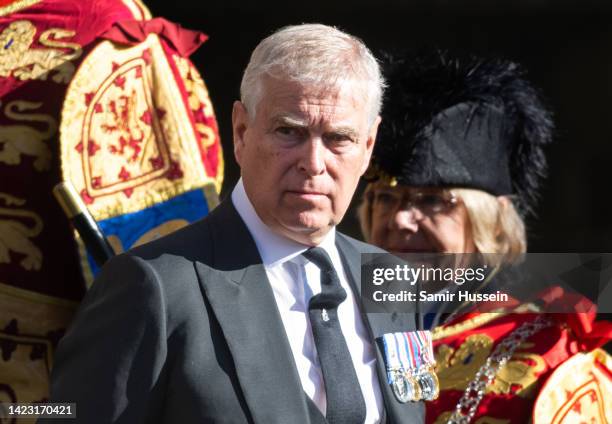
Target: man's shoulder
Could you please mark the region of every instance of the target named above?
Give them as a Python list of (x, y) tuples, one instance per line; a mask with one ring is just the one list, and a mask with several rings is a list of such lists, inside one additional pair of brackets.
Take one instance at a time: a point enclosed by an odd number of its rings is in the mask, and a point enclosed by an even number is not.
[(181, 257), (187, 257), (194, 254), (194, 252), (205, 253), (207, 246), (210, 246), (209, 240), (211, 236), (208, 222), (208, 217), (206, 217), (179, 229), (171, 233), (160, 237), (147, 243), (134, 247), (127, 252), (130, 255), (139, 257), (146, 260), (154, 259), (163, 255), (167, 255)]
[[(129, 254), (140, 257), (146, 260), (159, 257), (162, 255), (167, 255), (175, 257), (182, 257), (193, 260), (203, 261), (210, 256), (214, 244), (212, 239), (222, 237), (223, 230), (227, 216), (232, 216), (231, 206), (228, 208), (227, 202), (223, 202), (213, 210), (205, 217), (171, 233), (158, 238), (145, 244), (130, 249)], [(214, 234), (217, 228), (216, 235)]]
[(211, 257), (209, 244), (207, 240), (208, 226), (206, 220), (199, 220), (174, 232), (142, 245), (133, 248), (110, 259), (103, 267), (94, 284), (94, 287), (101, 285), (108, 286), (120, 281), (120, 285), (135, 291), (146, 293), (160, 289), (165, 291), (173, 287), (175, 288), (185, 286), (185, 281), (194, 279), (193, 261), (204, 261)]
[(90, 304), (95, 299), (139, 299), (145, 302), (164, 303), (166, 309), (171, 310), (174, 318), (179, 321), (188, 319), (188, 312), (198, 306), (199, 288), (194, 261), (205, 263), (212, 261), (213, 256), (209, 233), (211, 232), (206, 217), (167, 235), (127, 251), (110, 259), (102, 268), (88, 294)]

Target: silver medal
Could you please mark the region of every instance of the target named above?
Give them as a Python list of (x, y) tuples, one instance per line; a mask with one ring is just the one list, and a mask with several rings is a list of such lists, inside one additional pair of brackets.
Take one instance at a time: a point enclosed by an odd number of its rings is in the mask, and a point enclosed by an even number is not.
[(402, 403), (406, 403), (410, 401), (414, 401), (419, 400), (418, 392), (418, 388), (414, 380), (409, 374), (402, 372), (394, 372), (393, 380), (391, 385), (394, 393), (397, 399)]
[(433, 370), (426, 370), (419, 373), (416, 377), (420, 390), (422, 399), (426, 401), (430, 401), (436, 399), (439, 394), (439, 382), (437, 376)]

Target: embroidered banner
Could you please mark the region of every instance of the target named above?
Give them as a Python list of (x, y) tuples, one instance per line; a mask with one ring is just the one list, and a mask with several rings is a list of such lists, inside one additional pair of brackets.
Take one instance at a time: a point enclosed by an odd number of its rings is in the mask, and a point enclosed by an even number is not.
[[(152, 239), (205, 215), (215, 205), (217, 192), (222, 182), (223, 166), (216, 121), (204, 82), (189, 60), (178, 52), (189, 54), (206, 37), (152, 17), (139, 0), (0, 0), (0, 192), (0, 397), (0, 401), (29, 402), (44, 400), (48, 395), (48, 377), (54, 350), (84, 292), (84, 275), (89, 278), (92, 272), (79, 242), (51, 192), (54, 185), (66, 178), (79, 185), (86, 201), (118, 252)], [(127, 29), (123, 41), (117, 30)]]
[[(114, 40), (102, 41), (84, 60), (70, 84), (63, 107), (61, 130), (61, 158), (63, 179), (72, 183), (103, 231), (119, 252), (137, 244), (165, 234), (204, 216), (215, 206), (222, 181), (223, 163), (215, 115), (204, 82), (191, 62), (178, 53), (178, 49), (192, 51), (185, 43), (201, 43), (203, 39), (166, 21), (158, 20), (153, 24), (139, 26), (133, 22), (116, 26), (105, 37)], [(83, 267), (90, 283), (98, 269), (80, 248), (83, 253)]]

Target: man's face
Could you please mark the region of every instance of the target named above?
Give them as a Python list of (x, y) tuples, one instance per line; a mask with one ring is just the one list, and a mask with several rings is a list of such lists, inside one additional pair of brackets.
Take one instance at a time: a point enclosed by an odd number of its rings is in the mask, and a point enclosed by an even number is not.
[(246, 192), (260, 219), (274, 231), (303, 244), (316, 245), (329, 230), (341, 220), (348, 207), (360, 177), (366, 171), (373, 147), (379, 120), (369, 127), (367, 108), (361, 87), (351, 84), (337, 90), (323, 90), (293, 82), (265, 76), (262, 82), (261, 97), (253, 117), (249, 115), (241, 102), (235, 102), (233, 112), (233, 129), (235, 157), (240, 166)]
[(454, 197), (450, 191), (437, 188), (422, 188), (399, 185), (395, 187), (376, 187), (373, 192), (372, 205), (371, 238), (370, 242), (388, 251), (409, 253), (414, 252), (449, 253), (472, 253), (476, 251), (472, 235), (470, 222), (466, 207), (460, 199)]

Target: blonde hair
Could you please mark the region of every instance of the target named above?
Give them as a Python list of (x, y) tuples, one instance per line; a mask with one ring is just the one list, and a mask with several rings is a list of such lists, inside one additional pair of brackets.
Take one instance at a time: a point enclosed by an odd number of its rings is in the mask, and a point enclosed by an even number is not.
[[(473, 240), (478, 252), (496, 254), (500, 262), (513, 262), (526, 252), (527, 246), (525, 225), (512, 202), (508, 197), (498, 197), (477, 189), (459, 188), (449, 190), (461, 200), (466, 208), (470, 223)], [(366, 188), (360, 205), (358, 209), (358, 216), (362, 232), (366, 241), (370, 241), (372, 225), (372, 213), (374, 189), (382, 183), (370, 183)]]
[(511, 200), (507, 197), (497, 197), (481, 190), (462, 188), (451, 190), (455, 195), (461, 199), (466, 208), (470, 222), (473, 240), (479, 252), (496, 254), (501, 256), (500, 261), (507, 263), (514, 263), (527, 249), (526, 231), (524, 223)]

